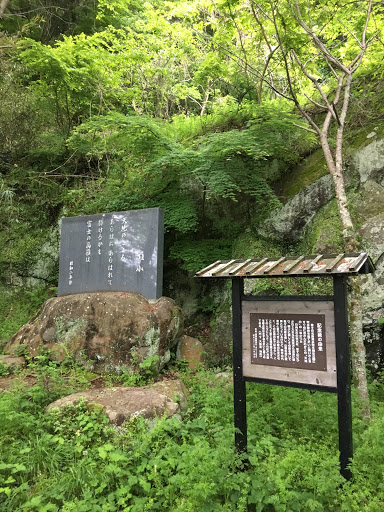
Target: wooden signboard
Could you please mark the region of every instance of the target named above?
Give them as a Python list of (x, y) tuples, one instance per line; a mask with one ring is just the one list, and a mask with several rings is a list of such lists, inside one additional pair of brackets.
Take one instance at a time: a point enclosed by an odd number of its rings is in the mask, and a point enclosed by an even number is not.
[(334, 306), (333, 301), (302, 301), (242, 301), (242, 337), (243, 341), (242, 354), (243, 376), (253, 378), (337, 388)]
[[(350, 385), (350, 356), (348, 332), (346, 289), (346, 276), (373, 272), (375, 268), (367, 253), (346, 253), (335, 255), (303, 255), (298, 257), (258, 258), (243, 260), (217, 261), (197, 273), (197, 277), (228, 278), (232, 280), (232, 310), (235, 444), (241, 453), (247, 449), (246, 382), (264, 383), (326, 392), (337, 393), (340, 461), (340, 472), (347, 479), (351, 478), (350, 464), (353, 455), (351, 394)], [(333, 277), (333, 296), (263, 296), (244, 295), (244, 278), (269, 278), (294, 277)]]

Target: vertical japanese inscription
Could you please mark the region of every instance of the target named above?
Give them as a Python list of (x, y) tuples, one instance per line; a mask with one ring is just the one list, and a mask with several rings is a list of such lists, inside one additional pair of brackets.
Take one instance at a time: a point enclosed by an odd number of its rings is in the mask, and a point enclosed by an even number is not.
[(73, 282), (73, 271), (74, 269), (73, 264), (74, 264), (73, 260), (70, 260), (69, 265), (68, 286), (72, 286)]
[(157, 208), (150, 209), (99, 214), (90, 216), (62, 218), (61, 237), (59, 287), (59, 295), (97, 291), (131, 291), (139, 293), (151, 299), (158, 299), (162, 294), (163, 234), (163, 211)]
[(250, 313), (251, 351), (251, 363), (265, 365), (327, 371), (325, 328), (325, 316), (321, 314), (282, 314)]
[(85, 253), (86, 259), (86, 263), (90, 263), (91, 261), (91, 256), (92, 242), (91, 244), (92, 238), (92, 220), (88, 220), (86, 224), (86, 249)]
[(99, 219), (98, 222), (98, 237), (97, 248), (98, 246), (97, 252), (98, 256), (101, 256), (102, 254), (103, 242), (103, 229), (104, 221), (103, 219)]
[(109, 226), (108, 252), (108, 256), (107, 277), (108, 286), (112, 286), (113, 275), (114, 265), (114, 253), (115, 243), (115, 221), (113, 215), (110, 219)]

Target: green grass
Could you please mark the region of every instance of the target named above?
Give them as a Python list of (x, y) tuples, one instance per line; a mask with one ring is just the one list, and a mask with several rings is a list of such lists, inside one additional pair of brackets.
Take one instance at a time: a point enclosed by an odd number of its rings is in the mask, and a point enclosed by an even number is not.
[[(186, 372), (179, 374), (190, 390), (189, 409), (181, 417), (159, 418), (154, 425), (141, 418), (133, 418), (118, 429), (109, 426), (102, 411), (81, 403), (58, 412), (44, 415), (44, 409), (49, 401), (68, 392), (60, 383), (60, 366), (48, 367), (52, 379), (56, 371), (56, 386), (44, 389), (44, 380), (32, 389), (19, 388), (0, 395), (0, 446), (2, 457), (0, 465), (0, 510), (29, 512), (60, 511), (193, 512), (276, 512), (331, 511), (379, 512), (384, 507), (384, 487), (382, 483), (384, 440), (384, 388), (380, 380), (372, 385), (372, 407), (375, 416), (368, 428), (354, 417), (355, 457), (352, 466), (354, 480), (346, 484), (339, 474), (337, 444), (337, 399), (334, 395), (255, 384), (248, 384), (248, 455), (241, 457), (234, 451), (233, 406), (233, 388), (226, 379), (216, 379), (212, 372), (202, 370), (195, 374)], [(35, 366), (35, 371), (47, 371), (46, 363), (42, 358)], [(74, 374), (70, 366), (66, 373)]]
[(0, 350), (4, 347), (7, 341), (16, 333), (18, 329), (30, 320), (37, 312), (45, 300), (51, 295), (52, 291), (49, 287), (36, 288), (33, 292), (20, 287), (13, 290), (0, 285)]

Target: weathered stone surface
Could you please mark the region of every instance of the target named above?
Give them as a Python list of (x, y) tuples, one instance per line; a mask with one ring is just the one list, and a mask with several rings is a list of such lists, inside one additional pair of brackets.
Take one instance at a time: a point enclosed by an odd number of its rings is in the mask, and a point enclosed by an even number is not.
[[(130, 387), (121, 387), (98, 389), (94, 389), (69, 395), (50, 404), (47, 408), (47, 412), (57, 408), (62, 408), (70, 404), (75, 404), (82, 400), (89, 404), (96, 404), (102, 406), (111, 423), (116, 425), (120, 425), (133, 416), (139, 416), (149, 419), (162, 416), (165, 414), (169, 417), (180, 411), (180, 406), (168, 396), (167, 388), (179, 386), (168, 382), (164, 382), (164, 393), (160, 391), (161, 386), (157, 386), (158, 389), (145, 387), (140, 388)], [(185, 396), (180, 398), (180, 402), (186, 402)], [(180, 383), (179, 393), (181, 393), (182, 386)]]
[(379, 139), (372, 142), (364, 148), (356, 152), (353, 158), (353, 163), (359, 174), (361, 183), (363, 183), (370, 179), (375, 181), (380, 184), (384, 185), (384, 175), (383, 171), (384, 165), (384, 139)]
[(9, 367), (9, 370), (12, 372), (19, 368), (21, 368), (25, 366), (25, 361), (24, 357), (18, 357), (10, 355), (0, 355), (0, 362)]
[(291, 241), (296, 241), (302, 236), (303, 232), (315, 216), (320, 207), (324, 205), (330, 201), (334, 195), (334, 188), (331, 176), (327, 175), (322, 177), (310, 185), (306, 187), (290, 200), (278, 211), (273, 213), (271, 217), (267, 219), (258, 232), (267, 238), (271, 237), (277, 240), (283, 240), (287, 238)]
[(362, 227), (360, 231), (364, 245), (375, 262), (376, 266), (375, 274), (362, 277), (363, 307), (364, 331), (365, 340), (367, 351), (367, 360), (373, 369), (383, 366), (384, 360), (384, 324), (381, 324), (379, 320), (384, 318), (384, 212), (368, 220)]
[(189, 392), (187, 388), (184, 384), (180, 379), (164, 379), (155, 383), (151, 387), (152, 389), (157, 391), (160, 393), (165, 395), (175, 402), (179, 404), (181, 410), (187, 410), (187, 397), (189, 396)]
[(384, 255), (384, 212), (374, 217), (369, 219), (360, 229), (360, 233), (364, 241), (365, 245), (374, 261), (379, 262), (380, 258)]
[(384, 212), (384, 187), (372, 180), (368, 180), (361, 185), (359, 192), (359, 198), (355, 202), (354, 207), (357, 212), (359, 217), (363, 220), (363, 222), (383, 212)]
[(204, 362), (205, 358), (205, 354), (203, 345), (198, 339), (188, 336), (184, 335), (180, 340), (177, 348), (177, 352), (176, 356), (178, 360), (186, 360), (190, 369), (195, 369), (200, 363)]
[(11, 339), (6, 348), (9, 352), (14, 344), (25, 345), (30, 356), (37, 355), (41, 346), (51, 350), (54, 358), (61, 361), (69, 354), (78, 359), (85, 358), (92, 361), (95, 370), (116, 370), (123, 366), (130, 367), (133, 353), (143, 360), (152, 356), (158, 355), (158, 367), (161, 368), (170, 358), (170, 349), (177, 343), (183, 328), (183, 320), (181, 312), (172, 299), (164, 297), (156, 301), (149, 301), (141, 295), (135, 293), (105, 292), (101, 293), (78, 294), (52, 298), (45, 303), (38, 314), (32, 321), (21, 328)]
[(217, 313), (211, 321), (211, 340), (207, 351), (207, 355), (210, 361), (211, 361), (215, 364), (221, 365), (227, 362), (231, 359), (232, 335), (232, 315), (231, 310), (229, 307)]

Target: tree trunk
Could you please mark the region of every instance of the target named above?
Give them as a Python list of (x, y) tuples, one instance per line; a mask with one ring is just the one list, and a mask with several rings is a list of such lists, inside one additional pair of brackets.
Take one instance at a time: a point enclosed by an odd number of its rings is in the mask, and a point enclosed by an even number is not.
[(361, 418), (366, 421), (370, 421), (370, 409), (369, 396), (367, 384), (366, 367), (366, 353), (363, 335), (362, 312), (361, 287), (360, 276), (348, 277), (348, 299), (349, 325), (353, 378), (354, 384), (358, 391), (358, 395), (360, 402), (360, 406)]
[(201, 109), (200, 116), (204, 116), (202, 115), (204, 114), (208, 103), (210, 91), (211, 80), (209, 78), (207, 81), (207, 86), (204, 97)]
[(9, 2), (9, 0), (1, 0), (0, 7), (0, 19), (2, 18), (5, 10)]
[[(352, 362), (353, 378), (354, 384), (358, 391), (360, 403), (361, 418), (366, 421), (370, 421), (370, 409), (366, 370), (366, 353), (363, 336), (362, 323), (362, 308), (360, 276), (348, 278), (348, 304), (350, 341)], [(348, 207), (344, 178), (340, 163), (337, 170), (332, 154), (327, 137), (321, 135), (320, 139), (327, 165), (334, 182), (335, 192), (345, 243), (345, 250), (348, 252), (353, 252), (357, 250), (358, 246), (353, 224)]]

